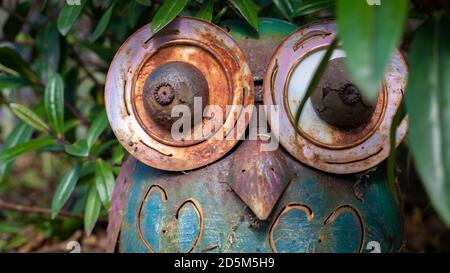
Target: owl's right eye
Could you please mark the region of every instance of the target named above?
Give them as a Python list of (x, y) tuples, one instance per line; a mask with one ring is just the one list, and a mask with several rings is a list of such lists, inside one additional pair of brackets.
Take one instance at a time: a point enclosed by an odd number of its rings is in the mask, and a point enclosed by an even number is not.
[[(298, 124), (295, 124), (295, 116), (314, 74), (328, 47), (336, 36), (336, 24), (332, 21), (324, 21), (305, 26), (285, 39), (273, 55), (264, 78), (264, 104), (278, 106), (280, 121), (276, 124), (270, 119), (272, 129), (283, 147), (299, 161), (321, 170), (334, 173), (352, 173), (366, 170), (378, 164), (388, 157), (390, 147), (390, 126), (402, 98), (407, 76), (407, 65), (401, 54), (397, 51), (393, 57), (376, 102), (372, 104), (364, 100), (356, 85), (352, 83), (345, 64), (346, 53), (340, 47), (334, 50), (322, 79), (303, 108)], [(397, 131), (397, 142), (401, 141), (406, 133), (407, 121), (403, 120)]]

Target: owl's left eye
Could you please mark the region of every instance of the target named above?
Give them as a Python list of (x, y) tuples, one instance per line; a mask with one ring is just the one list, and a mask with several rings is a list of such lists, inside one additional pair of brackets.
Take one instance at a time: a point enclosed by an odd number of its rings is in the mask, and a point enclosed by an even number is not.
[[(378, 164), (388, 157), (390, 146), (389, 136), (391, 123), (402, 98), (407, 76), (407, 65), (401, 54), (397, 51), (393, 56), (383, 84), (379, 91), (378, 100), (374, 103), (368, 103), (361, 95), (356, 85), (352, 83), (345, 64), (346, 53), (340, 48), (335, 49), (319, 84), (305, 104), (298, 124), (294, 124), (296, 112), (305, 94), (313, 76), (327, 49), (336, 35), (336, 24), (332, 21), (324, 21), (308, 25), (292, 34), (284, 40), (272, 57), (264, 79), (263, 96), (265, 105), (278, 105), (279, 122), (269, 119), (272, 129), (285, 149), (301, 162), (321, 170), (334, 173), (352, 173), (366, 170)], [(400, 142), (406, 134), (407, 120), (404, 120), (397, 129), (397, 141)]]

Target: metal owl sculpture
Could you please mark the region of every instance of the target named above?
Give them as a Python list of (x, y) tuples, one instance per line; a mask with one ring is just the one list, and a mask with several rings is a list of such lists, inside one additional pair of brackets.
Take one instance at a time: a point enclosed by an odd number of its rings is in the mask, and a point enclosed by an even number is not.
[[(110, 66), (106, 81), (105, 94), (108, 117), (116, 137), (131, 155), (122, 167), (113, 196), (108, 229), (109, 251), (130, 252), (391, 252), (401, 249), (403, 227), (399, 202), (389, 189), (383, 162), (388, 156), (390, 148), (390, 126), (403, 95), (407, 74), (406, 62), (398, 51), (393, 55), (376, 103), (366, 103), (348, 76), (344, 63), (346, 55), (342, 49), (335, 48), (321, 82), (306, 103), (297, 125), (294, 117), (317, 67), (337, 32), (335, 21), (321, 21), (301, 27), (275, 19), (261, 19), (259, 34), (249, 30), (243, 22), (233, 21), (219, 27), (194, 18), (179, 17), (160, 32), (152, 34), (148, 25), (136, 32), (122, 45)], [(407, 123), (405, 118), (397, 128), (396, 139), (398, 145), (406, 135)]]

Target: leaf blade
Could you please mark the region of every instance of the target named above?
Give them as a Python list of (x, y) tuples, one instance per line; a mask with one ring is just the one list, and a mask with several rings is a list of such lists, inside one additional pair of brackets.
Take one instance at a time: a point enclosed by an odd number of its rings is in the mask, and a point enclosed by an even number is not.
[(116, 4), (116, 2), (113, 2), (108, 8), (99, 21), (92, 35), (91, 43), (95, 41), (103, 34), (107, 27), (110, 21), (112, 14), (114, 8)]
[(66, 2), (58, 17), (57, 22), (57, 26), (60, 33), (64, 36), (66, 36), (68, 32), (69, 32), (73, 25), (77, 20), (81, 13), (86, 3), (86, 0), (80, 0), (80, 5), (72, 4), (71, 6), (66, 0)]
[(114, 190), (115, 182), (114, 175), (112, 171), (106, 162), (100, 159), (96, 163), (95, 178), (95, 182), (98, 194), (102, 203), (106, 209), (109, 209), (113, 191)]
[(206, 3), (204, 3), (201, 9), (196, 13), (196, 17), (205, 21), (210, 22), (212, 21), (213, 10), (214, 4), (214, 0), (207, 0)]
[(60, 181), (56, 189), (52, 199), (51, 212), (51, 218), (54, 219), (58, 214), (62, 208), (69, 198), (75, 188), (77, 182), (79, 178), (81, 168), (81, 164), (77, 164), (67, 172), (65, 174)]
[(26, 123), (35, 129), (39, 131), (44, 133), (48, 133), (50, 129), (49, 128), (41, 118), (35, 113), (31, 110), (20, 104), (14, 103), (10, 103), (10, 107), (13, 113), (24, 122)]
[(45, 89), (44, 102), (48, 119), (50, 123), (51, 127), (57, 134), (62, 134), (64, 127), (64, 84), (62, 79), (59, 74), (55, 74), (50, 80)]
[(188, 0), (167, 0), (162, 4), (158, 10), (153, 18), (151, 25), (152, 33), (156, 33), (162, 29), (166, 26), (184, 9), (188, 2)]
[(256, 9), (255, 10), (255, 5), (252, 0), (229, 0), (228, 2), (238, 10), (239, 12), (252, 27), (257, 31), (259, 31), (259, 20)]
[(56, 140), (52, 138), (46, 137), (42, 137), (40, 138), (34, 139), (24, 143), (16, 145), (15, 146), (5, 150), (0, 154), (0, 164), (4, 164), (13, 160), (18, 156), (23, 154), (24, 153), (37, 150), (46, 146), (52, 145), (56, 143)]
[(95, 185), (91, 185), (88, 191), (84, 216), (84, 223), (85, 233), (86, 233), (88, 237), (92, 232), (93, 228), (94, 228), (100, 213), (101, 207), (101, 201), (98, 195)]

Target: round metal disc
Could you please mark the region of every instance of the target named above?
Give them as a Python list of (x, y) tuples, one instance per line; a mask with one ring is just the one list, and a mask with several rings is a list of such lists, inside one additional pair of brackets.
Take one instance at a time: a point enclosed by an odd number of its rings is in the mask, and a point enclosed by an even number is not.
[[(160, 169), (174, 171), (191, 170), (213, 162), (226, 154), (238, 141), (245, 132), (250, 117), (241, 114), (239, 109), (254, 103), (254, 91), (252, 75), (244, 55), (230, 36), (217, 26), (194, 18), (186, 17), (179, 17), (158, 33), (152, 34), (150, 25), (146, 25), (129, 37), (116, 54), (110, 66), (107, 76), (105, 88), (105, 100), (108, 116), (112, 129), (119, 141), (131, 154), (145, 164)], [(195, 73), (184, 72), (176, 77), (187, 77), (196, 74), (191, 82), (197, 83), (200, 76), (207, 85), (203, 90), (207, 90), (207, 105), (219, 105), (223, 111), (224, 121), (221, 128), (214, 128), (212, 133), (200, 139), (174, 139), (171, 135), (171, 131), (160, 124), (162, 119), (155, 119), (152, 105), (143, 101), (149, 97), (145, 88), (162, 88), (161, 95), (174, 91), (164, 84), (153, 84), (146, 80), (171, 69), (180, 70), (188, 70), (194, 66)], [(163, 105), (172, 103), (173, 93), (168, 97), (157, 97), (158, 101)], [(205, 110), (204, 118), (192, 129), (193, 133), (198, 126), (204, 125), (210, 112)], [(157, 70), (157, 68), (169, 64), (168, 68)], [(232, 138), (226, 137), (231, 133), (236, 135)], [(232, 105), (227, 113), (226, 105)], [(159, 78), (167, 78), (166, 74)]]
[[(273, 55), (264, 78), (263, 95), (264, 104), (276, 106), (280, 118), (277, 124), (270, 120), (272, 130), (279, 139), (282, 146), (298, 160), (315, 168), (328, 172), (342, 174), (360, 172), (375, 166), (388, 157), (390, 148), (390, 129), (393, 118), (401, 102), (406, 83), (407, 73), (407, 65), (401, 53), (396, 51), (393, 56), (372, 115), (368, 121), (358, 127), (346, 130), (332, 126), (320, 118), (313, 106), (310, 97), (306, 102), (296, 130), (294, 123), (294, 116), (304, 96), (316, 69), (325, 53), (327, 48), (336, 35), (337, 28), (334, 21), (324, 21), (306, 25), (285, 39)], [(397, 145), (401, 142), (407, 133), (407, 119), (404, 119), (397, 129)], [(333, 53), (330, 60), (346, 57), (345, 51), (338, 48)]]

